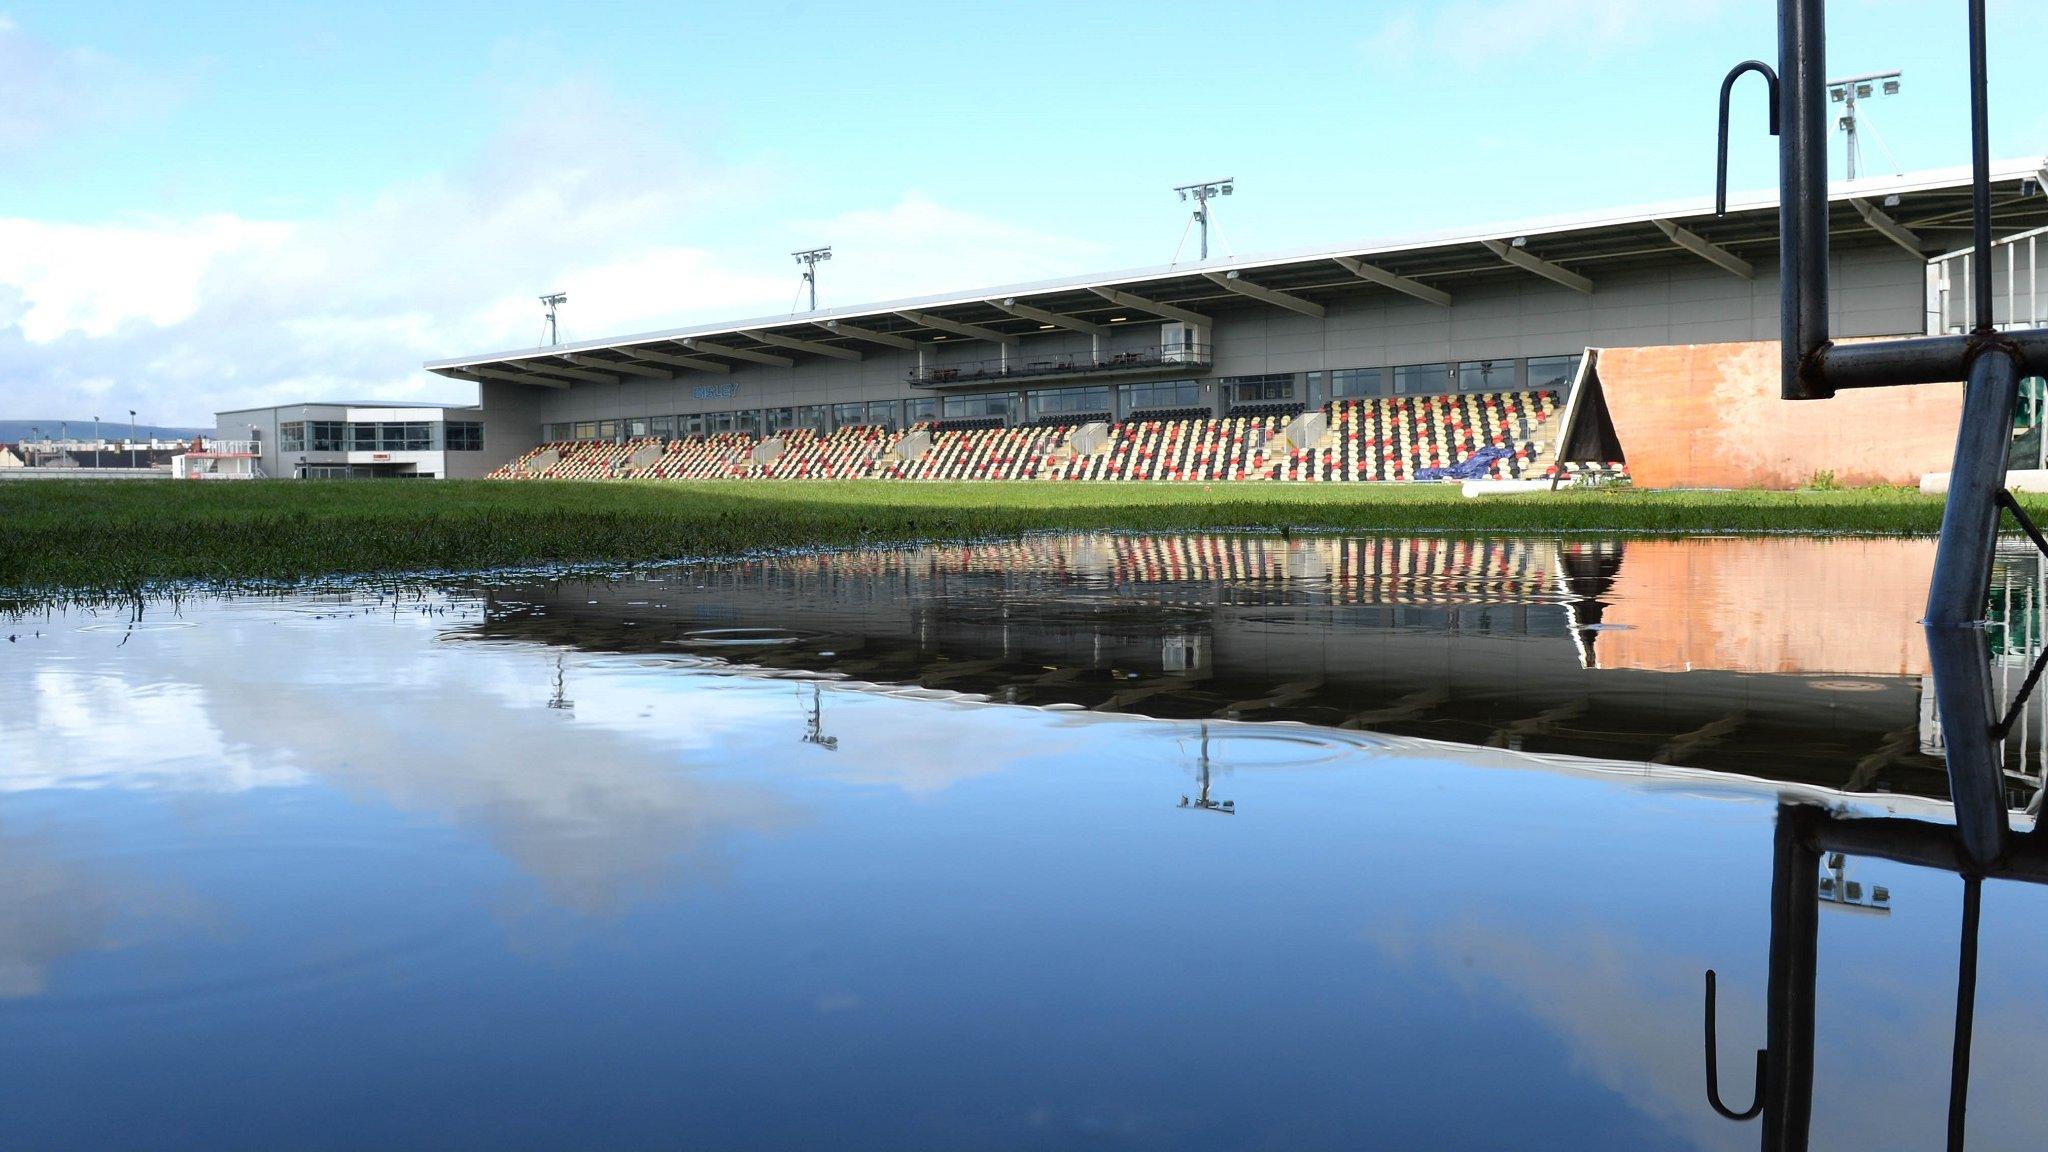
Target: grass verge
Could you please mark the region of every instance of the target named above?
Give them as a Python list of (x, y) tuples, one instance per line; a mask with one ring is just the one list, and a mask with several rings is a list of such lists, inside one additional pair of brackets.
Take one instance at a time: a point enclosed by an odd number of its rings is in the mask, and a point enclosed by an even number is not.
[(1941, 501), (1902, 488), (1788, 492), (1603, 490), (1464, 499), (1454, 486), (1082, 483), (726, 482), (637, 482), (221, 483), (40, 481), (0, 483), (0, 591), (34, 594), (62, 591), (139, 592), (171, 582), (294, 581), (317, 577), (597, 562), (644, 562), (787, 549), (979, 538), (1048, 530), (1186, 530), (1234, 528), (1488, 535), (1602, 532), (1636, 535), (1791, 532), (1871, 534), (1931, 533), (1939, 527)]

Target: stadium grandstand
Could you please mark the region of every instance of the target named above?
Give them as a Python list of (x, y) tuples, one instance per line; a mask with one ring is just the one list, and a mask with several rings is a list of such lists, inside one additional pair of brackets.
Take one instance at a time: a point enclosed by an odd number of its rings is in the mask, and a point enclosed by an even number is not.
[[(1949, 463), (1960, 390), (1940, 385), (1861, 391), (1822, 407), (1778, 400), (1776, 197), (1735, 197), (1724, 216), (1698, 200), (1390, 241), (1019, 285), (435, 361), (427, 370), (477, 387), (483, 433), (475, 464), (497, 478), (1410, 481), (1440, 479), (1539, 480), (1621, 472), (1654, 486), (1796, 486), (1825, 471), (1844, 484), (1911, 483)], [(1954, 169), (1840, 182), (1831, 192), (1836, 334), (1847, 339), (1951, 331), (1967, 311), (1969, 173)], [(1994, 167), (1997, 313), (2002, 327), (2040, 327), (2048, 317), (2037, 297), (2036, 239), (2048, 231), (2041, 162)]]

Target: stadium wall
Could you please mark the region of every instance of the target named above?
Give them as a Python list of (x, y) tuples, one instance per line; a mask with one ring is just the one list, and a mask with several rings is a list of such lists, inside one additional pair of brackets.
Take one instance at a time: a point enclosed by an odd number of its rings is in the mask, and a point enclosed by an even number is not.
[(1917, 484), (1922, 474), (1949, 468), (1963, 401), (1961, 386), (1943, 384), (1845, 391), (1826, 401), (1781, 400), (1779, 343), (1767, 341), (1602, 349), (1598, 362), (1599, 386), (1634, 482), (1642, 487), (1755, 488), (1788, 489), (1805, 486), (1825, 471), (1840, 485)]

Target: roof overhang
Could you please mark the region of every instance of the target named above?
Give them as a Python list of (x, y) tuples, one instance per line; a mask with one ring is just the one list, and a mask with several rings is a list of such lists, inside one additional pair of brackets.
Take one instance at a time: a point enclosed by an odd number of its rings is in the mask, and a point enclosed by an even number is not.
[[(826, 357), (850, 361), (883, 348), (919, 348), (969, 332), (1008, 343), (1022, 338), (1217, 312), (1285, 308), (1312, 315), (1332, 301), (1371, 295), (1453, 308), (1458, 290), (1471, 284), (1530, 280), (1532, 273), (1595, 294), (1602, 275), (1670, 261), (1706, 262), (1735, 274), (1777, 262), (1777, 204), (1775, 192), (1731, 196), (1727, 213), (1717, 217), (1710, 197), (1390, 239), (1003, 286), (835, 309), (738, 320), (547, 347), (496, 352), (428, 362), (427, 370), (461, 379), (517, 373), (557, 386), (691, 375), (690, 367), (727, 368), (727, 361), (782, 366)], [(1969, 241), (1970, 170), (1958, 167), (1837, 183), (1830, 189), (1832, 243), (1906, 246), (1930, 258)], [(2041, 161), (2003, 161), (1992, 166), (1995, 227), (2000, 235), (2048, 225), (2048, 197), (2022, 192), (2022, 181), (2040, 180)]]

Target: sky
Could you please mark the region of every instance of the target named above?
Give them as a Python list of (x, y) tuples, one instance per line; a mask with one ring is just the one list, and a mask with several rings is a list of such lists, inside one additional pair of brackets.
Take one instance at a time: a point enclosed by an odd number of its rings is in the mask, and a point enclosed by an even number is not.
[[(71, 0), (0, 8), (0, 419), (138, 415), (143, 423), (208, 425), (219, 408), (326, 399), (471, 400), (472, 389), (422, 371), (423, 360), (538, 344), (543, 291), (567, 291), (562, 337), (582, 339), (791, 311), (800, 286), (791, 250), (830, 243), (819, 299), (828, 306), (1170, 262), (1194, 253), (1173, 185), (1233, 176), (1239, 187), (1217, 212), (1216, 249), (1238, 255), (1711, 194), (1717, 83), (1738, 60), (1775, 57), (1774, 0), (1448, 0), (1444, 2), (1099, 3), (706, 3), (164, 4)], [(1866, 166), (1924, 169), (1968, 162), (1963, 5), (1832, 0), (1830, 72), (1904, 69), (1902, 93), (1867, 106)], [(2048, 29), (2023, 0), (1992, 0), (1993, 152), (2004, 159), (2048, 153), (2048, 104), (2029, 93), (2021, 67), (2048, 54)], [(1775, 185), (1775, 149), (1761, 130), (1761, 89), (1739, 96), (1730, 182), (1740, 189)]]

